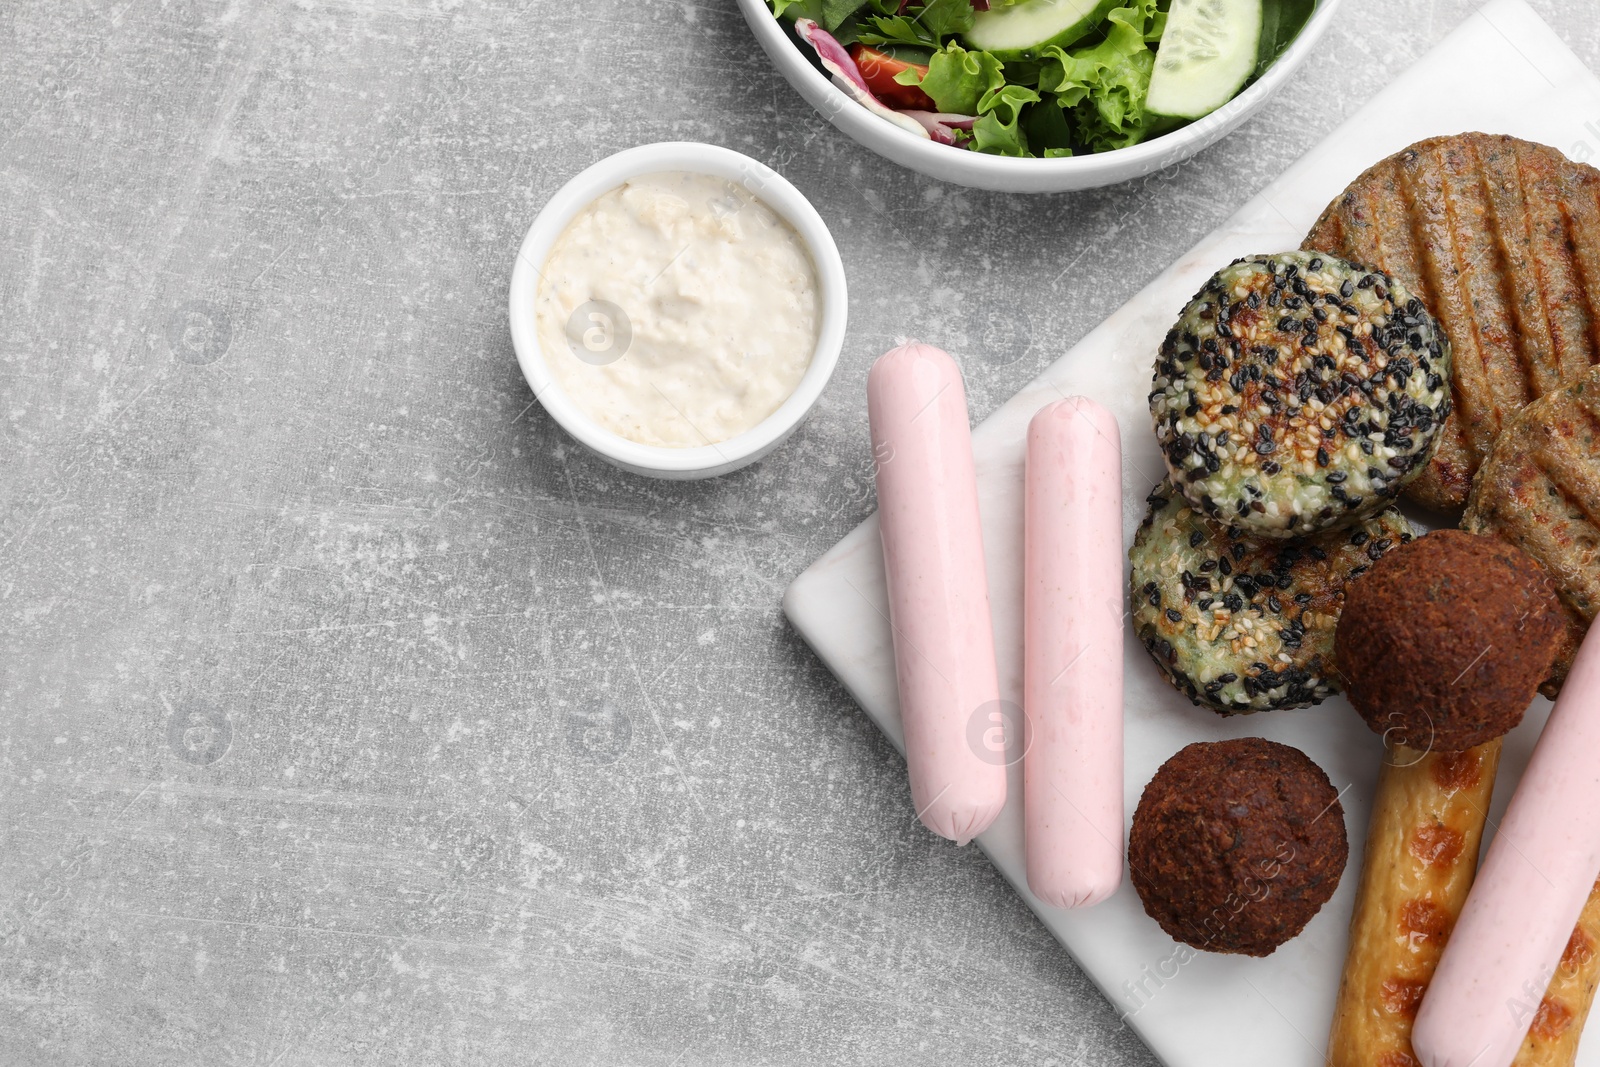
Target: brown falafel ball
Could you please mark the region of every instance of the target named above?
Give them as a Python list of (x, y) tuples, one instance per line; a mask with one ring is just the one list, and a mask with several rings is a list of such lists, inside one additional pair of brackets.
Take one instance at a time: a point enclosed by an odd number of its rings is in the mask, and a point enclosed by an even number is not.
[(1173, 938), (1192, 947), (1215, 952), (1265, 956), (1299, 933), (1335, 891), (1349, 854), (1343, 810), (1328, 776), (1300, 750), (1256, 736), (1190, 744), (1164, 763), (1146, 787), (1134, 815), (1128, 850), (1132, 880), (1147, 913)]
[(1551, 667), (1564, 623), (1558, 599), (1543, 568), (1522, 550), (1496, 538), (1440, 529), (1399, 547), (1378, 561), (1369, 573), (1347, 587), (1345, 607), (1335, 635), (1335, 658), (1348, 697), (1373, 731), (1420, 750), (1463, 751), (1498, 737), (1517, 725)]

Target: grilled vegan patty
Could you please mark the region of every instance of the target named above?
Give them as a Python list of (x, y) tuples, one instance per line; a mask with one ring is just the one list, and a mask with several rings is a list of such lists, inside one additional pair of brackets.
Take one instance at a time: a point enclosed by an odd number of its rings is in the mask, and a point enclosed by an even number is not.
[(1188, 305), (1161, 346), (1149, 401), (1154, 425), (1173, 483), (1189, 502), (1216, 521), (1237, 524), (1260, 536), (1290, 537), (1348, 524), (1380, 511), (1429, 458), (1449, 407), (1450, 346), (1422, 304), (1388, 276), (1320, 253), (1293, 252), (1240, 259), (1212, 277)]
[(1542, 690), (1553, 698), (1560, 689), (1577, 648), (1600, 607), (1600, 368), (1593, 368), (1566, 386), (1528, 405), (1508, 423), (1476, 477), (1462, 525), (1469, 532), (1492, 535), (1516, 545), (1537, 560), (1553, 580), (1563, 608), (1564, 623), (1554, 667)]
[(1254, 537), (1237, 525), (1219, 527), (1198, 514), (1167, 482), (1149, 495), (1149, 510), (1130, 551), (1133, 629), (1170, 680), (1195, 703), (1226, 714), (1311, 706), (1335, 692), (1334, 637), (1347, 582), (1361, 575), (1388, 550), (1413, 539), (1408, 522), (1393, 506), (1348, 528), (1290, 540)]
[(1446, 422), (1436, 454), (1407, 492), (1412, 499), (1431, 507), (1454, 510), (1465, 504), (1473, 474), (1488, 454), (1504, 423), (1526, 403), (1555, 389), (1600, 359), (1600, 170), (1572, 162), (1553, 148), (1502, 135), (1467, 133), (1423, 140), (1372, 166), (1329, 205), (1305, 239), (1304, 246), (1387, 271), (1431, 310), (1453, 343), (1453, 414)]

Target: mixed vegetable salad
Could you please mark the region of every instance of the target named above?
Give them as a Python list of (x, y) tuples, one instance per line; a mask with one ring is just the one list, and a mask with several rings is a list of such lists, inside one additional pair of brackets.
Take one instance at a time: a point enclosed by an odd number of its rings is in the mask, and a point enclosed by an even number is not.
[(1268, 68), (1290, 44), (1311, 15), (1316, 0), (769, 0), (776, 16), (790, 22), (797, 37), (814, 50), (821, 65), (855, 101), (914, 134), (957, 147), (1006, 156), (1047, 158), (1120, 149), (1171, 131), (1222, 106)]

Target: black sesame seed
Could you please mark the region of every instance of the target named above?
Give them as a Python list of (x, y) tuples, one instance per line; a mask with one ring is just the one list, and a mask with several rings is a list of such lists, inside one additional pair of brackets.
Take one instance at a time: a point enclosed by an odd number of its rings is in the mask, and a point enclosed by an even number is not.
[(1171, 622), (1178, 623), (1182, 621), (1182, 615), (1175, 609), (1169, 608), (1165, 610), (1165, 615)]

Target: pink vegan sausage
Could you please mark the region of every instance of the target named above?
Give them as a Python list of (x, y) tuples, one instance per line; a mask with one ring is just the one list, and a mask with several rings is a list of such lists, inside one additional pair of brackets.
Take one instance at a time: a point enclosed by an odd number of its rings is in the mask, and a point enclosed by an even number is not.
[(1033, 894), (1050, 905), (1066, 908), (1088, 906), (1108, 898), (1120, 883), (1123, 859), (1123, 553), (1120, 437), (1116, 418), (1089, 398), (1074, 397), (1051, 404), (1035, 415), (1029, 427), (1026, 454), (1024, 576), (1024, 710), (1030, 735), (1024, 761), (1026, 879)]
[(945, 352), (927, 345), (907, 344), (881, 356), (868, 374), (868, 410), (877, 475), (879, 517), (907, 763), (913, 800), (920, 820), (932, 831), (962, 845), (989, 827), (1006, 800), (1005, 760), (991, 617), (966, 400), (959, 368)]
[(1413, 1031), (1413, 1046), (1424, 1067), (1506, 1067), (1513, 1062), (1600, 869), (1600, 789), (1600, 625), (1590, 629), (1490, 847), (1422, 1002)]

